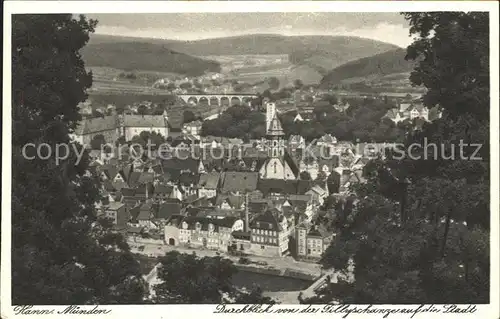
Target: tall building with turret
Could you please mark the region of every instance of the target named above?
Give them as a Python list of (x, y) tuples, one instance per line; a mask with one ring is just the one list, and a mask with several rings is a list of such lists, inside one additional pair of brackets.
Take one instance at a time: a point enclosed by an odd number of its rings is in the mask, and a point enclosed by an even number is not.
[(269, 129), (269, 124), (270, 126), (271, 121), (276, 113), (276, 107), (275, 103), (267, 102), (266, 105), (266, 129)]
[(298, 170), (297, 166), (292, 159), (287, 153), (285, 149), (285, 135), (280, 121), (275, 111), (275, 105), (267, 104), (266, 120), (267, 124), (266, 139), (266, 148), (268, 152), (268, 157), (259, 172), (261, 179), (275, 179), (292, 180), (297, 178), (298, 174)]

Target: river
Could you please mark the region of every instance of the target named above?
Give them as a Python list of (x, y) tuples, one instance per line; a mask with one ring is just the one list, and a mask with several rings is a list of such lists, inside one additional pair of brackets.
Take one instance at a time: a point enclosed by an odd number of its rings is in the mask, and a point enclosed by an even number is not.
[(305, 280), (287, 277), (284, 277), (257, 273), (239, 270), (233, 277), (233, 283), (236, 287), (243, 288), (252, 288), (253, 285), (258, 285), (263, 291), (267, 292), (290, 291), (299, 291), (304, 289), (308, 287), (312, 284), (312, 281)]

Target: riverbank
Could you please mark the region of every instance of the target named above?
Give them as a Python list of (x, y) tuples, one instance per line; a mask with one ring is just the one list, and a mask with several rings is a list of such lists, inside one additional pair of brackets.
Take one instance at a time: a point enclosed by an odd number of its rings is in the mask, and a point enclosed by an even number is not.
[(283, 269), (279, 269), (268, 267), (256, 265), (244, 265), (236, 263), (235, 265), (238, 269), (243, 271), (261, 274), (267, 275), (298, 279), (305, 281), (313, 281), (319, 277), (312, 274), (296, 271), (287, 268)]
[[(265, 273), (273, 275), (306, 280), (313, 280), (320, 277), (322, 273), (320, 265), (315, 263), (310, 263), (302, 261), (297, 261), (288, 256), (279, 258), (255, 256), (248, 256), (248, 258), (254, 264), (248, 265), (239, 264), (240, 257), (233, 256), (206, 249), (202, 250), (198, 249), (193, 249), (177, 246), (172, 246), (161, 244), (139, 244), (129, 241), (132, 253), (138, 254), (151, 257), (156, 257), (161, 256), (170, 251), (176, 251), (189, 254), (195, 253), (199, 257), (211, 257), (220, 256), (229, 259), (240, 269), (244, 269), (250, 266), (249, 271)], [(139, 246), (144, 246), (142, 251), (137, 250)], [(260, 262), (264, 265), (257, 265), (256, 262)]]

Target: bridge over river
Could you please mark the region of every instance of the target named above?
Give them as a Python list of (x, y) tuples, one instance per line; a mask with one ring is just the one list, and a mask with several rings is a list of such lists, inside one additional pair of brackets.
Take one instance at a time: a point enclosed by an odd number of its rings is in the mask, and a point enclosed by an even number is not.
[(179, 94), (175, 95), (187, 103), (192, 104), (203, 104), (213, 106), (232, 106), (230, 105), (249, 103), (253, 99), (257, 97), (257, 94), (249, 93), (236, 93), (216, 94), (205, 93), (201, 94)]

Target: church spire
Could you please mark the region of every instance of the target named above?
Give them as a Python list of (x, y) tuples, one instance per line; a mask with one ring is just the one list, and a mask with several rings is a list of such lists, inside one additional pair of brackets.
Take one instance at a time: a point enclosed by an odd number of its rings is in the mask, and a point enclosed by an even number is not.
[(267, 131), (267, 135), (271, 137), (277, 136), (276, 137), (280, 136), (280, 137), (285, 135), (280, 121), (278, 118), (276, 113), (275, 113), (269, 124)]

